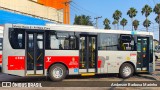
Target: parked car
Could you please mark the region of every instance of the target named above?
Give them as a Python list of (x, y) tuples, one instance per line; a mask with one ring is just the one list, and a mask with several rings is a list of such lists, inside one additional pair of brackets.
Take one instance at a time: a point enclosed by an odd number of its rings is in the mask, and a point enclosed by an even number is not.
[(160, 50), (156, 51), (155, 52), (155, 57), (156, 61), (158, 59), (160, 59)]
[(156, 61), (158, 59), (160, 59), (160, 46), (156, 46), (155, 49), (155, 57)]

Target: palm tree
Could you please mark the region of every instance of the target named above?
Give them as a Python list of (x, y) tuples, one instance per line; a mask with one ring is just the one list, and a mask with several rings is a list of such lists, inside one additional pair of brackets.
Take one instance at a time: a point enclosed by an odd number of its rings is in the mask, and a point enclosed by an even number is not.
[(103, 23), (105, 26), (104, 30), (105, 29), (111, 29), (110, 25), (108, 24), (110, 24), (110, 20), (106, 18), (103, 22)]
[(120, 28), (118, 27), (119, 19), (120, 19), (122, 15), (121, 11), (117, 10), (113, 13), (113, 16), (111, 17), (115, 18), (113, 19), (117, 21), (117, 25), (118, 29)]
[[(132, 7), (128, 10), (127, 15), (129, 15), (130, 19), (131, 17), (132, 25), (133, 23), (133, 17), (135, 17), (138, 11), (134, 8)], [(132, 26), (132, 31), (133, 29), (133, 25)]]
[(124, 28), (127, 24), (128, 22), (124, 17), (120, 22), (120, 23), (123, 27), (123, 31), (124, 29)]
[[(149, 5), (145, 5), (142, 9), (141, 14), (142, 12), (142, 16), (144, 13), (147, 21), (148, 17), (152, 11), (152, 9)], [(147, 33), (148, 31), (148, 26), (146, 28)], [(149, 24), (145, 24), (147, 25)]]
[(115, 20), (111, 23), (114, 25), (114, 29), (116, 29), (116, 24), (118, 23), (117, 20)]
[[(159, 18), (159, 22), (160, 20), (160, 3), (156, 4), (153, 10), (158, 16)], [(160, 22), (159, 23), (159, 45), (160, 43)]]
[(77, 25), (86, 25), (93, 26), (93, 24), (91, 20), (91, 17), (89, 16), (84, 15), (78, 16), (76, 15), (74, 19), (74, 24)]
[(103, 29), (111, 29), (110, 25), (108, 24), (104, 26), (106, 27)]
[(143, 22), (143, 26), (147, 28), (150, 26), (151, 22), (151, 21), (147, 19)]
[(159, 17), (158, 15), (155, 19), (156, 22), (159, 23)]
[(135, 30), (137, 30), (139, 25), (139, 21), (138, 20), (134, 20), (132, 23), (133, 26)]

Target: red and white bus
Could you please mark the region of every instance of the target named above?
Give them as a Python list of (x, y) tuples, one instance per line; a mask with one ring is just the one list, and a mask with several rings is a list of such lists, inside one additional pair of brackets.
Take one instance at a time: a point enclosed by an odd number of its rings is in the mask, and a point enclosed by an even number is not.
[(155, 69), (155, 61), (153, 55), (153, 32), (138, 32), (119, 30), (110, 30), (96, 29), (92, 27), (83, 26), (61, 25), (44, 26), (26, 25), (10, 24), (6, 24), (5, 26), (3, 42), (3, 60), (2, 69), (4, 73), (21, 76), (38, 76), (36, 75), (44, 76), (48, 76), (54, 81), (59, 81), (64, 79), (68, 75), (81, 75), (83, 76), (99, 74), (115, 73), (119, 74), (123, 78), (127, 78), (131, 76), (135, 73), (142, 72), (153, 72)]
[(2, 62), (2, 50), (3, 46), (2, 48), (3, 42), (3, 26), (0, 26), (0, 70), (1, 72)]

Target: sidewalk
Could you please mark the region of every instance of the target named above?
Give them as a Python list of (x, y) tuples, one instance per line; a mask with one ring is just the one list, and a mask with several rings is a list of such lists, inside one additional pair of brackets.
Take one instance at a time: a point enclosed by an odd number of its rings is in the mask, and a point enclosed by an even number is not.
[(160, 60), (159, 58), (156, 62), (155, 67), (155, 71), (151, 74), (153, 78), (154, 78), (158, 81), (160, 81)]

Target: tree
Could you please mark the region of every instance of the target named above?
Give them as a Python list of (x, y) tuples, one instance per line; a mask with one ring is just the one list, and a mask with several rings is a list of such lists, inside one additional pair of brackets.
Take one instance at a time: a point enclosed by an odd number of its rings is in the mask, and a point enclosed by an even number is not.
[(155, 19), (156, 22), (159, 23), (159, 17), (158, 15)]
[[(153, 10), (158, 16), (159, 18), (159, 22), (160, 20), (160, 3), (156, 4)], [(160, 43), (160, 22), (159, 23), (159, 45)]]
[(135, 30), (137, 30), (139, 25), (139, 21), (138, 20), (134, 20), (132, 23), (133, 26)]
[(93, 24), (91, 20), (90, 16), (86, 16), (84, 15), (78, 16), (76, 15), (74, 19), (74, 24), (77, 25), (86, 25), (93, 26)]
[(108, 24), (104, 26), (106, 27), (103, 29), (111, 29), (110, 25)]
[(114, 29), (116, 29), (116, 24), (118, 23), (117, 20), (115, 20), (111, 23), (114, 25)]
[[(159, 2), (158, 4), (156, 4), (153, 10), (153, 12), (154, 12), (158, 15), (159, 19), (158, 21), (160, 21), (160, 4)], [(159, 45), (160, 43), (160, 22), (159, 23)]]
[[(131, 7), (127, 12), (127, 16), (128, 14), (131, 19), (132, 25), (133, 23), (133, 17), (135, 17), (138, 12), (135, 8)], [(132, 31), (133, 29), (133, 24), (132, 26)]]
[[(145, 5), (142, 9), (141, 14), (142, 12), (142, 16), (144, 13), (147, 21), (148, 19), (148, 17), (152, 11), (152, 9), (149, 5)], [(146, 30), (148, 33), (148, 27), (150, 26), (146, 26)], [(148, 25), (147, 23), (146, 25)]]
[(147, 28), (150, 26), (151, 22), (151, 21), (147, 19), (143, 22), (143, 26)]
[(124, 17), (120, 22), (120, 23), (123, 27), (123, 31), (124, 29), (124, 28), (127, 24), (128, 22)]
[(110, 20), (106, 18), (103, 22), (103, 23), (105, 26), (104, 30), (105, 29), (111, 29), (110, 25), (108, 24), (110, 24)]
[(117, 25), (118, 29), (120, 28), (118, 27), (119, 19), (120, 19), (122, 15), (121, 11), (117, 10), (113, 13), (113, 16), (111, 17), (115, 18), (113, 19), (117, 21)]

